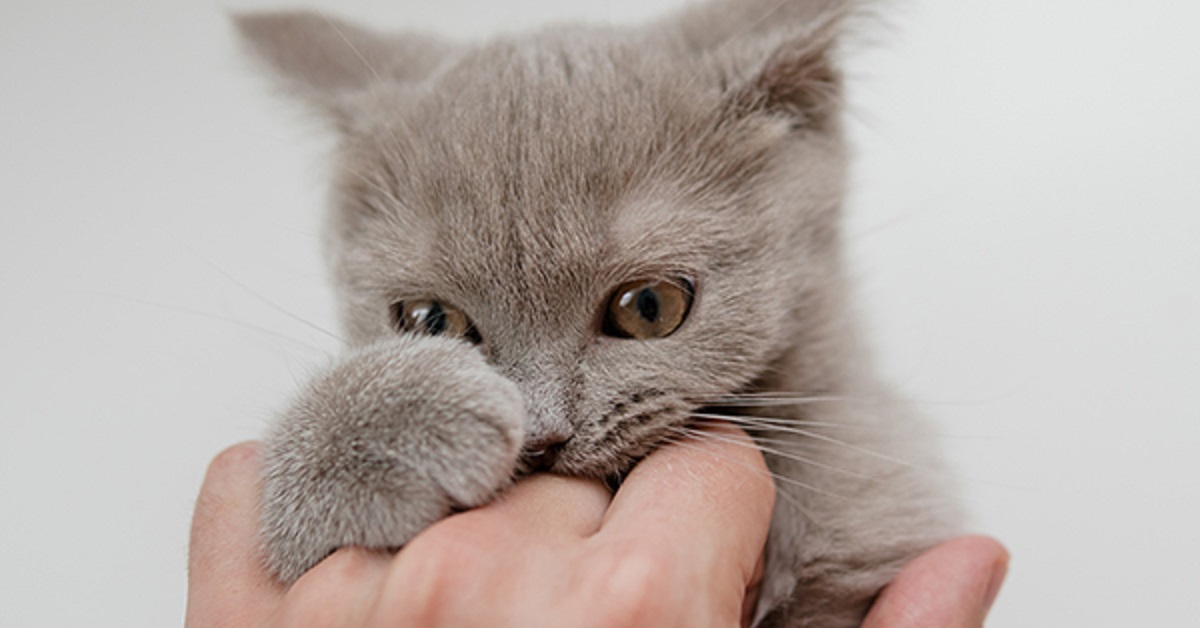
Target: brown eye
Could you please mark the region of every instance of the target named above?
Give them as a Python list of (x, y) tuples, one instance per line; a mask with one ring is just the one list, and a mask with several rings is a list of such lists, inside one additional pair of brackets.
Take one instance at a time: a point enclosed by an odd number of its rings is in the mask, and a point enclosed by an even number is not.
[(456, 308), (436, 301), (420, 300), (395, 303), (391, 308), (392, 319), (394, 327), (401, 332), (417, 333), (454, 338), (462, 338), (477, 344), (482, 340), (467, 316)]
[(603, 329), (605, 334), (619, 338), (648, 339), (666, 337), (675, 331), (684, 321), (692, 304), (694, 289), (693, 283), (685, 279), (677, 279), (672, 281), (648, 280), (627, 283), (617, 289), (608, 302)]

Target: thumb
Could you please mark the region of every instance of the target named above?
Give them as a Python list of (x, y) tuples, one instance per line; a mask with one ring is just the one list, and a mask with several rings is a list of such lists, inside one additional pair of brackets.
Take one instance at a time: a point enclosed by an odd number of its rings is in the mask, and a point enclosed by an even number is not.
[(273, 610), (283, 592), (282, 586), (267, 574), (261, 564), (257, 533), (257, 507), (259, 499), (259, 449), (257, 443), (243, 443), (229, 448), (217, 456), (210, 465), (197, 501), (193, 518), (188, 561), (188, 601), (185, 625), (189, 628), (204, 628), (212, 626), (248, 626), (260, 624)]
[(909, 563), (882, 592), (863, 624), (863, 628), (981, 628), (1006, 574), (1009, 557), (1007, 552), (996, 540), (979, 536), (966, 536), (948, 541), (926, 552)]

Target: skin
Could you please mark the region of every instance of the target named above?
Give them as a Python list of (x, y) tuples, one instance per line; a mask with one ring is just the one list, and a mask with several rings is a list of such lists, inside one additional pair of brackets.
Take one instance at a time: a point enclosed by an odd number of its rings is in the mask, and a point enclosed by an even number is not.
[[(761, 569), (760, 559), (776, 494), (761, 456), (737, 428), (718, 427), (724, 439), (664, 447), (637, 466), (614, 496), (596, 481), (545, 475), (527, 478), (490, 505), (449, 517), (423, 532), (396, 555), (349, 547), (339, 550), (286, 588), (265, 572), (258, 556), (260, 445), (249, 441), (223, 451), (211, 464), (196, 505), (190, 538), (188, 628), (227, 626), (627, 626), (747, 626)], [(963, 537), (940, 545), (911, 562), (883, 592), (864, 624), (864, 628), (980, 627), (1006, 573), (1008, 555), (996, 541), (981, 537)]]

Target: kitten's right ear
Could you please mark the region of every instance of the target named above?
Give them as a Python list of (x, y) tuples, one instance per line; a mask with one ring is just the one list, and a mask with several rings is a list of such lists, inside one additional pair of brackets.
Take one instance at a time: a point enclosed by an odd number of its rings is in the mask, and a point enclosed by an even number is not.
[(349, 126), (354, 115), (353, 104), (357, 96), (387, 88), (419, 82), (429, 76), (449, 55), (451, 45), (430, 37), (415, 34), (402, 36), (382, 35), (320, 13), (305, 11), (234, 14), (232, 19), (247, 49), (270, 70), (286, 90), (333, 118), (335, 123), (344, 128)]
[(686, 51), (694, 55), (708, 55), (722, 59), (726, 71), (720, 78), (721, 88), (726, 91), (731, 110), (742, 113), (767, 112), (785, 115), (793, 119), (793, 128), (819, 128), (835, 118), (840, 106), (841, 74), (835, 62), (837, 46), (848, 21), (866, 10), (867, 0), (716, 0), (685, 9), (680, 17), (679, 30)]

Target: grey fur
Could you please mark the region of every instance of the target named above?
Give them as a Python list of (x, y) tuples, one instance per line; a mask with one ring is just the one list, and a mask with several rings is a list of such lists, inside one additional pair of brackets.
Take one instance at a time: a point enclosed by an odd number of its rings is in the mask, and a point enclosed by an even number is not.
[[(566, 474), (611, 478), (709, 412), (728, 414), (760, 441), (779, 487), (757, 620), (760, 626), (856, 626), (872, 598), (906, 560), (955, 531), (957, 516), (924, 425), (893, 401), (868, 368), (848, 306), (839, 225), (847, 156), (839, 120), (840, 76), (835, 63), (837, 36), (857, 3), (841, 0), (729, 0), (697, 5), (641, 29), (562, 27), (470, 46), (418, 36), (385, 36), (308, 12), (250, 15), (236, 18), (247, 44), (287, 88), (340, 130), (329, 245), (344, 321), (354, 347), (300, 396), (268, 436), (263, 535), (270, 567), (290, 582), (332, 549), (349, 543), (394, 548), (454, 508), (482, 504), (522, 471), (519, 449), (552, 435), (571, 436), (550, 470)], [(694, 280), (697, 296), (685, 324), (667, 338), (639, 341), (603, 337), (598, 314), (615, 288), (629, 280), (676, 277)], [(471, 317), (484, 343), (397, 335), (388, 316), (391, 304), (408, 299), (433, 299), (453, 305)]]

